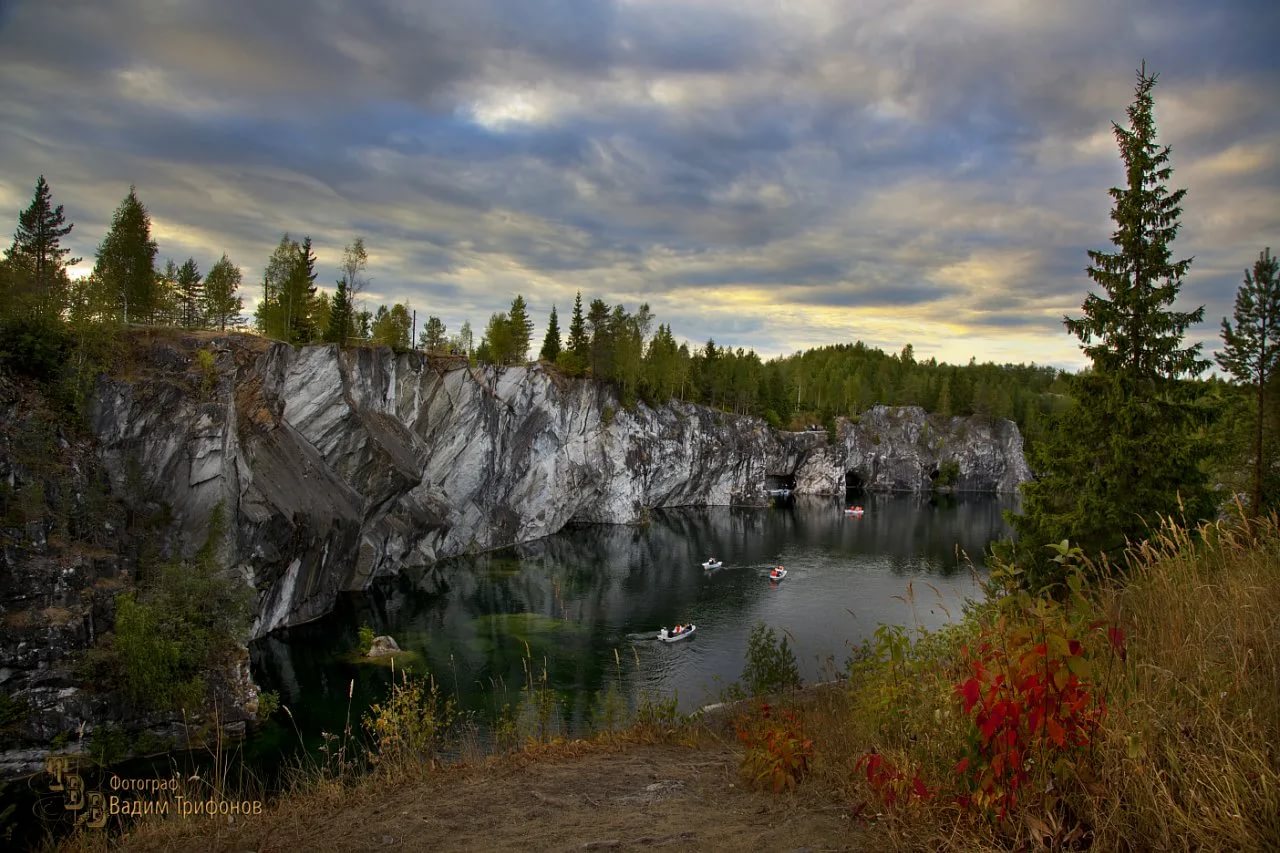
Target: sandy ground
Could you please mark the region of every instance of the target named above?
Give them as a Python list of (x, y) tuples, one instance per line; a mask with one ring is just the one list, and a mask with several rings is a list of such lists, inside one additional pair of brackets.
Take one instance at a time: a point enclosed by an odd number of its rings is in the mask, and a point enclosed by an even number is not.
[(666, 849), (732, 851), (820, 851), (860, 849), (862, 832), (839, 803), (817, 800), (801, 786), (798, 793), (776, 796), (745, 789), (737, 773), (739, 754), (728, 745), (717, 743), (694, 748), (669, 744), (631, 744), (569, 756), (544, 756), (534, 760), (506, 759), (481, 766), (435, 774), (413, 784), (362, 791), (319, 808), (297, 802), (230, 825), (188, 825), (184, 831), (143, 831), (121, 840), (123, 849), (257, 851), (335, 850), (538, 851)]

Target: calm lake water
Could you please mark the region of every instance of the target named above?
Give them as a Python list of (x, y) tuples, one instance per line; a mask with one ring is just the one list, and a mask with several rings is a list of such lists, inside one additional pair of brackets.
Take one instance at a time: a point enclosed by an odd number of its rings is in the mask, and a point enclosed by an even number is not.
[[(611, 688), (633, 707), (645, 698), (676, 698), (685, 712), (717, 700), (722, 689), (741, 677), (748, 635), (758, 622), (788, 635), (806, 681), (827, 678), (880, 623), (937, 626), (960, 615), (963, 600), (982, 595), (973, 573), (956, 555), (961, 548), (979, 563), (986, 542), (1009, 533), (1001, 515), (1013, 499), (972, 495), (952, 496), (864, 495), (865, 516), (847, 517), (838, 499), (801, 498), (783, 507), (690, 509), (655, 512), (648, 527), (583, 526), (531, 543), (483, 555), (440, 562), (422, 574), (388, 579), (366, 593), (343, 599), (330, 617), (257, 642), (252, 650), (256, 676), (262, 688), (278, 691), (298, 727), (271, 726), (248, 745), (250, 754), (297, 748), (299, 732), (313, 746), (322, 731), (341, 732), (350, 709), (352, 720), (385, 696), (392, 672), (354, 656), (361, 624), (392, 637), (412, 655), (407, 665), (417, 673), (429, 672), (485, 728), (506, 706), (518, 704), (530, 668), (556, 692), (560, 730), (581, 731), (599, 710), (603, 693)], [(659, 627), (693, 622), (697, 635), (680, 643), (664, 644), (652, 639)], [(782, 582), (770, 583), (767, 569), (780, 562), (790, 571)], [(713, 553), (725, 567), (708, 573), (699, 564)]]

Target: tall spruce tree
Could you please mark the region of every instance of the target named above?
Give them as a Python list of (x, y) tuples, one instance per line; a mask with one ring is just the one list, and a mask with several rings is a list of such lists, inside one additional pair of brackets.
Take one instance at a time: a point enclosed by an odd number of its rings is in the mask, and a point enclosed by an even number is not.
[(196, 261), (189, 257), (177, 271), (175, 279), (179, 321), (184, 328), (189, 329), (203, 328), (205, 324), (203, 289), (203, 282)]
[(131, 189), (114, 213), (111, 225), (97, 251), (93, 280), (103, 291), (103, 301), (112, 306), (125, 323), (153, 323), (161, 296), (155, 265), (157, 246), (150, 233), (151, 223), (149, 214), (138, 198), (135, 187)]
[(587, 367), (590, 351), (590, 339), (587, 332), (580, 291), (576, 293), (567, 342), (567, 355), (564, 366), (573, 374), (581, 374)]
[(527, 306), (521, 294), (517, 294), (513, 301), (508, 314), (511, 349), (509, 363), (524, 363), (527, 359), (532, 334), (533, 324), (528, 315)]
[(1188, 312), (1172, 310), (1191, 259), (1172, 261), (1171, 243), (1177, 235), (1184, 190), (1168, 190), (1170, 147), (1157, 144), (1151, 92), (1157, 77), (1146, 73), (1145, 64), (1138, 72), (1134, 100), (1128, 110), (1129, 126), (1113, 125), (1126, 175), (1126, 187), (1111, 188), (1114, 252), (1091, 251), (1087, 273), (1102, 291), (1085, 297), (1082, 317), (1063, 320), (1092, 362), (1092, 370), (1074, 384), (1075, 405), (1054, 419), (1031, 456), (1036, 479), (1024, 485), (1024, 514), (1013, 518), (1023, 557), (1033, 568), (1031, 580), (1042, 584), (1056, 579), (1044, 545), (1070, 538), (1090, 553), (1115, 550), (1144, 535), (1163, 516), (1178, 516), (1184, 510), (1193, 517), (1209, 509), (1200, 463), (1204, 445), (1196, 439), (1190, 406), (1180, 396), (1176, 379), (1201, 372), (1208, 363), (1199, 357), (1199, 345), (1184, 346), (1185, 329), (1202, 318), (1203, 308)]
[(1266, 409), (1266, 390), (1280, 367), (1280, 262), (1266, 248), (1259, 256), (1251, 272), (1246, 270), (1243, 284), (1237, 292), (1234, 310), (1235, 327), (1224, 317), (1222, 323), (1223, 350), (1215, 356), (1219, 365), (1252, 390), (1256, 401), (1255, 412), (1251, 511), (1258, 514), (1264, 506), (1264, 471), (1269, 469), (1264, 456), (1264, 429)]
[(347, 342), (353, 335), (353, 307), (350, 293), (345, 276), (337, 281), (337, 286), (332, 300), (328, 326), (324, 331), (324, 338), (326, 342), (337, 343), (340, 347), (345, 346)]
[(242, 277), (241, 270), (230, 261), (225, 252), (209, 271), (205, 279), (203, 296), (204, 304), (203, 309), (206, 320), (211, 327), (215, 327), (220, 331), (224, 331), (228, 325), (235, 326), (239, 323), (243, 304), (242, 298), (238, 293)]
[(62, 205), (52, 206), (50, 187), (42, 174), (38, 179), (31, 203), (20, 215), (12, 246), (5, 252), (8, 285), (4, 294), (4, 310), (10, 312), (29, 312), (41, 317), (54, 318), (60, 317), (67, 304), (70, 284), (66, 268), (80, 262), (80, 258), (67, 258), (71, 250), (61, 245), (61, 240), (69, 235), (74, 226), (66, 222)]
[(591, 301), (586, 319), (590, 330), (589, 357), (589, 366), (593, 376), (599, 378), (607, 378), (613, 349), (609, 337), (609, 322), (612, 315), (609, 306), (598, 298)]
[(286, 281), (285, 292), (282, 296), (285, 302), (290, 334), (289, 339), (291, 343), (304, 344), (313, 341), (317, 337), (314, 318), (316, 294), (316, 258), (312, 250), (311, 238), (306, 235), (300, 246), (290, 275)]
[(549, 316), (547, 331), (540, 352), (540, 359), (554, 363), (559, 356), (561, 349), (561, 339), (556, 308), (554, 303)]

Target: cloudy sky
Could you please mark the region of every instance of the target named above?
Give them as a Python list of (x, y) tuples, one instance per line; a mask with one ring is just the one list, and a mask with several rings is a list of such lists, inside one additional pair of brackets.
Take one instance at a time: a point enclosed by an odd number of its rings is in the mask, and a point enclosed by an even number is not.
[(1174, 185), (1189, 189), (1177, 255), (1196, 257), (1182, 294), (1184, 307), (1206, 304), (1206, 323), (1194, 335), (1212, 345), (1244, 271), (1265, 244), (1280, 248), (1280, 4), (1273, 2), (1056, 2), (915, 0), (449, 0), (0, 0), (0, 212), (13, 223), (42, 172), (75, 225), (71, 246), (90, 264), (114, 209), (133, 183), (152, 214), (161, 259), (195, 257), (204, 270), (224, 251), (245, 270), (247, 296), (256, 299), (261, 268), (282, 232), (311, 235), (321, 261), (321, 285), (332, 286), (342, 246), (362, 234), (371, 252), (368, 304), (403, 300), (455, 328), (466, 318), (477, 328), (521, 291), (541, 324), (553, 302), (565, 312), (575, 291), (634, 307), (645, 299), (681, 338), (753, 347), (766, 356), (857, 338), (895, 351), (910, 340), (922, 356), (1079, 365), (1082, 357), (1060, 323), (1087, 293), (1086, 249), (1106, 247), (1111, 230), (1107, 188), (1123, 180), (1109, 122), (1124, 119), (1139, 61), (1158, 71), (1157, 120), (1163, 142), (1173, 145)]

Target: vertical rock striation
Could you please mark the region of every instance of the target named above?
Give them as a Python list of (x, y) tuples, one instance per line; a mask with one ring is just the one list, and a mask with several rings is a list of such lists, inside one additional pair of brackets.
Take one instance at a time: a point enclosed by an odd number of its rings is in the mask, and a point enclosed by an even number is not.
[(474, 368), (461, 361), (371, 349), (338, 350), (335, 346), (293, 347), (230, 335), (208, 344), (217, 352), (218, 383), (199, 391), (191, 375), (194, 340), (153, 344), (146, 376), (103, 378), (92, 407), (92, 422), (106, 466), (124, 495), (129, 477), (172, 512), (170, 550), (189, 555), (205, 541), (207, 521), (220, 504), (228, 525), (217, 552), (224, 563), (237, 566), (260, 594), (254, 637), (325, 614), (340, 591), (362, 589), (376, 576), (466, 553), (544, 537), (571, 522), (630, 523), (642, 518), (649, 508), (760, 502), (767, 477), (791, 481), (801, 493), (843, 494), (847, 480), (874, 489), (925, 490), (946, 460), (959, 463), (958, 489), (1012, 491), (1028, 476), (1017, 429), (1010, 421), (930, 418), (921, 409), (876, 407), (855, 423), (842, 422), (834, 445), (824, 433), (775, 433), (761, 421), (676, 402), (656, 408), (621, 409), (611, 391), (590, 381), (564, 378), (539, 366)]

